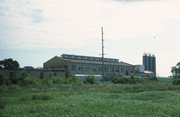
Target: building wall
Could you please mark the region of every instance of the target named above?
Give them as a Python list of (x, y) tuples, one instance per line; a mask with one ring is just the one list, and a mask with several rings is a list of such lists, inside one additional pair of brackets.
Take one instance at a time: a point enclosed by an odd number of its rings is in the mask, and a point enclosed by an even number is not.
[[(69, 67), (69, 71), (70, 75), (83, 74), (87, 74), (85, 75), (92, 73), (95, 75), (102, 75), (102, 65), (96, 64), (91, 64), (75, 63), (70, 63), (68, 69)], [(106, 76), (103, 76), (107, 79), (108, 79), (119, 76), (125, 76), (133, 74), (135, 71), (134, 66), (127, 66), (111, 65), (104, 65), (104, 75)]]
[(137, 72), (141, 72), (141, 73), (145, 71), (144, 69), (144, 65), (134, 65), (135, 67), (135, 71)]

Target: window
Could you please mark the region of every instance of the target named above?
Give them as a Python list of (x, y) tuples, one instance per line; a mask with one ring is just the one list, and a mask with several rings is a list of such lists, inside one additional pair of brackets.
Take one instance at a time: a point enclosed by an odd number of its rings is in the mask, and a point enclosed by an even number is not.
[(129, 73), (128, 70), (126, 70), (126, 74), (128, 77)]
[(90, 68), (89, 67), (85, 67), (85, 70), (90, 70)]
[(62, 55), (62, 58), (68, 58), (68, 56), (66, 55)]
[(105, 72), (109, 72), (109, 68), (107, 67), (105, 67), (104, 70)]
[(119, 72), (119, 68), (117, 66), (115, 71), (118, 72)]
[(114, 67), (111, 67), (110, 70), (112, 72), (114, 72)]
[(83, 67), (79, 67), (79, 71), (82, 71), (84, 68)]
[(98, 71), (102, 71), (102, 68), (100, 67), (98, 67)]
[(94, 68), (93, 66), (92, 71), (97, 71), (95, 67)]
[(125, 72), (124, 71), (121, 67), (121, 73)]
[(42, 71), (40, 74), (40, 79), (44, 79), (44, 73)]
[(78, 56), (77, 59), (82, 59), (81, 56)]
[(71, 71), (72, 69), (74, 72), (75, 68), (75, 65), (72, 65), (71, 67)]
[(74, 59), (76, 57), (74, 56), (70, 56), (71, 59)]

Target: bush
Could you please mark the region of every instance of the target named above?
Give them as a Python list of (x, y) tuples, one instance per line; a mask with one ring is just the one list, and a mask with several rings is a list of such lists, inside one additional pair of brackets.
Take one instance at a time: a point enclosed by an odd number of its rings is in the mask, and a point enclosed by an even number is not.
[(28, 77), (24, 79), (23, 85), (28, 85), (39, 86), (41, 82), (40, 81), (40, 80), (35, 78), (29, 77)]
[(53, 79), (51, 78), (46, 78), (42, 80), (42, 84), (49, 86), (51, 86), (53, 83)]
[(77, 79), (75, 76), (71, 76), (69, 79), (68, 77), (69, 83), (77, 83), (78, 80)]
[(180, 78), (173, 78), (172, 80), (172, 84), (176, 85), (180, 85)]
[(180, 78), (180, 74), (177, 74), (172, 77), (174, 78)]
[(139, 78), (137, 78), (132, 76), (130, 77), (117, 77), (112, 79), (112, 82), (116, 84), (136, 84), (144, 82), (143, 81), (143, 79)]
[(54, 85), (55, 84), (67, 84), (68, 82), (67, 78), (61, 77), (63, 78), (53, 78), (52, 80)]
[(91, 75), (86, 76), (83, 81), (84, 83), (89, 84), (95, 84), (96, 83), (96, 79), (94, 75), (90, 74)]

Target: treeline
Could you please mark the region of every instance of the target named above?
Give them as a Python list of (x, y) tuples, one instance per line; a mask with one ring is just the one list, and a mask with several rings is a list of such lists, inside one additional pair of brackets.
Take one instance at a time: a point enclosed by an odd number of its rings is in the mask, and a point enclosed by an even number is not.
[[(49, 74), (46, 78), (42, 79), (35, 78), (28, 76), (28, 73), (26, 71), (21, 74), (21, 77), (17, 78), (11, 78), (11, 79), (3, 77), (3, 76), (0, 72), (0, 85), (4, 85), (17, 84), (21, 86), (41, 86), (45, 85), (47, 86), (51, 86), (55, 84), (72, 84), (76, 85), (87, 84), (96, 84), (97, 82), (96, 77), (92, 74), (89, 75), (84, 77), (83, 80), (79, 80), (77, 77), (73, 76), (67, 78), (63, 77), (59, 78), (53, 78), (53, 76), (51, 72), (49, 72)], [(151, 80), (152, 81), (156, 81), (158, 80), (148, 79), (140, 78), (132, 76), (127, 76), (125, 77), (121, 76), (123, 77), (118, 77), (112, 78), (110, 82), (114, 83), (115, 84), (139, 84), (147, 82)], [(173, 77), (171, 81), (173, 85), (180, 85), (180, 75), (177, 75)]]

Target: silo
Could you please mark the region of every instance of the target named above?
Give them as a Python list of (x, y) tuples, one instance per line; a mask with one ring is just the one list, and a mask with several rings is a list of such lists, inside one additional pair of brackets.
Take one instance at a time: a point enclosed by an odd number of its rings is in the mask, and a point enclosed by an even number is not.
[(147, 70), (148, 70), (148, 55), (145, 53), (143, 56), (143, 61), (144, 69)]
[(152, 71), (156, 77), (156, 58), (153, 54), (152, 56)]
[(143, 56), (143, 60), (144, 70), (153, 72), (154, 74), (155, 77), (156, 75), (156, 59), (154, 55), (153, 54), (149, 54), (145, 53)]
[(152, 71), (152, 59), (151, 54), (148, 54), (148, 70), (147, 68), (148, 71)]

